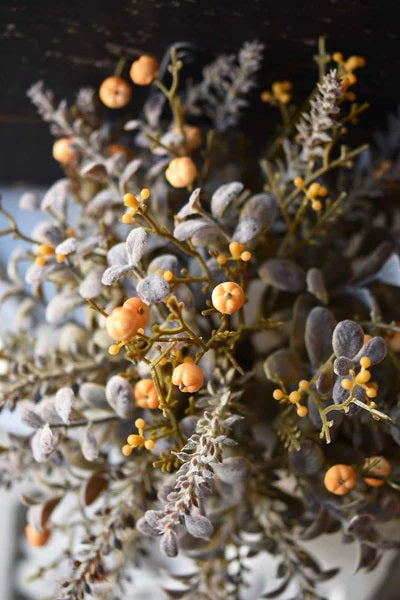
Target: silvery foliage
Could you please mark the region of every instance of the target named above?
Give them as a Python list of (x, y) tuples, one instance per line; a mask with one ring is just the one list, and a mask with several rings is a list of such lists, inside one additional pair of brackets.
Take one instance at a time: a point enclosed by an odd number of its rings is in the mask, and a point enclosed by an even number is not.
[(255, 76), (261, 65), (263, 55), (264, 45), (257, 41), (245, 42), (238, 55), (221, 55), (213, 62), (204, 68), (202, 81), (198, 84), (188, 87), (187, 94), (187, 109), (189, 113), (198, 114), (204, 114), (212, 120), (215, 129), (222, 132), (237, 124), (241, 113), (248, 103), (246, 96), (255, 85)]

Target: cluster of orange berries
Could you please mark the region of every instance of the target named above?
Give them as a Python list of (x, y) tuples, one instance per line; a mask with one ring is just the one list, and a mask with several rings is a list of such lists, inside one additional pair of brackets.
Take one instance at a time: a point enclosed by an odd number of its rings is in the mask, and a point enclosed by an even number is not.
[(334, 61), (338, 64), (339, 72), (342, 76), (343, 80), (342, 87), (342, 91), (347, 100), (354, 101), (356, 97), (354, 92), (348, 92), (348, 89), (357, 82), (357, 78), (354, 72), (357, 69), (365, 66), (366, 62), (364, 57), (353, 55), (346, 60), (344, 58), (342, 52), (335, 52), (332, 57)]
[(262, 92), (261, 97), (261, 101), (269, 103), (272, 105), (276, 105), (279, 103), (284, 104), (288, 104), (291, 99), (292, 83), (289, 81), (275, 81), (271, 87), (271, 91), (266, 91)]
[(247, 244), (245, 243), (242, 244), (236, 241), (231, 241), (229, 247), (230, 257), (225, 254), (220, 254), (215, 258), (220, 266), (224, 266), (229, 260), (241, 260), (247, 262), (251, 260), (252, 256), (251, 252), (247, 248)]
[(298, 385), (298, 389), (293, 391), (288, 394), (283, 392), (282, 390), (278, 388), (273, 391), (273, 398), (280, 402), (288, 402), (296, 405), (296, 412), (299, 417), (303, 417), (307, 416), (308, 412), (308, 408), (300, 403), (302, 399), (302, 392), (307, 392), (310, 387), (309, 381), (305, 380), (301, 380)]
[(328, 193), (328, 189), (317, 182), (311, 183), (307, 189), (303, 178), (299, 177), (296, 177), (293, 182), (295, 186), (303, 191), (306, 197), (311, 203), (311, 208), (316, 212), (321, 210), (323, 205), (319, 198), (326, 197)]
[(341, 384), (342, 388), (349, 391), (352, 396), (355, 386), (359, 386), (363, 388), (369, 401), (369, 406), (372, 408), (376, 408), (376, 403), (370, 400), (377, 397), (378, 389), (378, 384), (370, 381), (371, 377), (371, 373), (368, 369), (371, 365), (371, 361), (367, 356), (363, 356), (360, 360), (361, 371), (356, 375), (354, 370), (350, 370), (350, 376), (353, 378), (346, 378), (342, 379)]
[(143, 418), (139, 418), (135, 420), (135, 426), (138, 430), (138, 434), (132, 434), (127, 437), (127, 444), (122, 447), (122, 454), (125, 456), (130, 456), (135, 448), (144, 448), (148, 450), (152, 450), (155, 444), (153, 439), (149, 438), (145, 439), (144, 432), (145, 422)]
[(149, 321), (150, 313), (150, 307), (138, 297), (131, 297), (125, 301), (122, 306), (114, 308), (110, 314), (106, 319), (106, 328), (109, 335), (119, 343), (111, 345), (108, 350), (111, 355), (116, 355), (124, 343), (129, 342), (137, 333), (142, 334)]
[(121, 222), (126, 224), (130, 224), (133, 220), (133, 218), (142, 203), (150, 198), (150, 190), (147, 188), (143, 188), (140, 193), (140, 201), (133, 193), (126, 193), (123, 198), (124, 205), (129, 209), (121, 218)]
[[(355, 470), (351, 465), (341, 464), (336, 464), (328, 469), (325, 474), (324, 481), (324, 485), (328, 491), (336, 495), (344, 495), (348, 493), (354, 488), (357, 479)], [(390, 474), (392, 469), (391, 465), (384, 457), (378, 456), (372, 456), (365, 460), (362, 471), (370, 476), (363, 476), (364, 482), (371, 487), (379, 487), (385, 484), (385, 480)]]

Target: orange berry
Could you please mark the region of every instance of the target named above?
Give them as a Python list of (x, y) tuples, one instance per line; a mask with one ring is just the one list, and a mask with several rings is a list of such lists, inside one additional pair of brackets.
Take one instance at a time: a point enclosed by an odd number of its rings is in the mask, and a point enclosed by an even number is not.
[(139, 207), (140, 203), (134, 195), (135, 194), (130, 193), (126, 193), (123, 198), (123, 201), (126, 206), (131, 208), (136, 209)]
[(242, 251), (242, 246), (240, 243), (236, 241), (232, 241), (229, 245), (229, 250), (231, 254), (231, 256), (235, 259), (239, 259), (241, 255)]
[(261, 92), (261, 100), (264, 102), (271, 102), (272, 98), (273, 98), (271, 92), (268, 91), (268, 90)]
[(322, 205), (321, 201), (317, 200), (314, 200), (311, 205), (313, 210), (317, 212), (322, 209)]
[(301, 380), (298, 385), (299, 390), (304, 391), (305, 391), (309, 390), (310, 386), (310, 382), (307, 380)]
[(153, 440), (151, 439), (149, 439), (145, 441), (144, 445), (147, 450), (151, 450), (153, 449), (155, 444)]
[(356, 375), (355, 379), (356, 383), (358, 383), (362, 384), (366, 383), (370, 380), (371, 376), (371, 375), (370, 371), (366, 370), (362, 370), (361, 372)]
[(217, 285), (213, 290), (211, 298), (213, 306), (220, 312), (223, 314), (232, 314), (238, 311), (243, 306), (245, 299), (245, 294), (241, 286), (231, 281), (227, 281)]
[(365, 356), (363, 356), (359, 361), (362, 368), (368, 369), (371, 365), (371, 361), (369, 357)]
[(338, 63), (342, 63), (343, 61), (343, 54), (340, 52), (334, 52), (332, 56), (334, 62)]
[(150, 195), (150, 190), (147, 188), (143, 188), (140, 193), (141, 200), (144, 201), (148, 199), (149, 199)]
[(117, 341), (130, 341), (136, 333), (138, 328), (138, 316), (131, 310), (124, 307), (116, 307), (106, 319), (106, 328), (109, 335)]
[(111, 344), (108, 349), (108, 353), (113, 356), (117, 355), (119, 353), (120, 347), (120, 346), (116, 344)]
[(128, 224), (132, 223), (133, 219), (133, 217), (132, 213), (125, 213), (121, 218), (121, 222), (127, 224)]
[(218, 264), (221, 266), (225, 265), (227, 262), (228, 258), (227, 256), (223, 254), (219, 254), (216, 258)]
[(172, 383), (177, 386), (178, 386), (181, 391), (191, 393), (197, 392), (203, 385), (204, 381), (204, 376), (200, 367), (195, 362), (183, 362), (174, 369), (172, 376)]
[(113, 156), (117, 154), (124, 154), (126, 158), (128, 161), (132, 160), (133, 156), (133, 154), (131, 150), (126, 146), (122, 144), (118, 143), (113, 143), (108, 145), (107, 150), (109, 156)]
[(145, 426), (145, 422), (144, 419), (140, 418), (139, 418), (135, 420), (135, 427), (138, 429), (140, 429), (144, 427)]
[(47, 542), (51, 534), (50, 530), (46, 529), (39, 531), (35, 529), (28, 523), (25, 528), (25, 532), (27, 540), (29, 544), (35, 547), (39, 547), (44, 546)]
[(132, 434), (128, 436), (127, 441), (130, 446), (135, 447), (139, 446), (143, 444), (144, 440), (143, 436), (135, 434)]
[(338, 495), (344, 495), (350, 492), (356, 484), (356, 475), (354, 469), (350, 465), (340, 464), (336, 464), (326, 471), (324, 479), (324, 484), (327, 490), (332, 493)]
[(241, 253), (240, 257), (242, 261), (247, 262), (251, 260), (252, 256), (251, 252), (249, 251), (245, 251)]
[(310, 198), (314, 198), (319, 195), (320, 187), (321, 187), (319, 183), (318, 182), (314, 182), (309, 186), (307, 190), (307, 194)]
[(103, 81), (99, 90), (99, 95), (102, 102), (109, 108), (116, 109), (124, 107), (130, 101), (132, 93), (129, 85), (123, 78), (116, 76), (110, 76)]
[(292, 391), (289, 395), (289, 401), (292, 403), (296, 403), (300, 402), (301, 399), (301, 395), (299, 391)]
[(170, 185), (176, 188), (183, 188), (191, 185), (197, 176), (197, 169), (195, 164), (190, 157), (184, 156), (186, 157), (178, 157), (173, 159), (169, 164), (167, 170), (166, 168), (165, 176)]
[(307, 407), (302, 405), (298, 405), (297, 408), (297, 414), (299, 417), (303, 417), (307, 416), (308, 412), (308, 408)]
[(187, 151), (190, 153), (197, 149), (201, 145), (203, 137), (201, 130), (199, 127), (188, 125), (184, 125), (183, 130), (185, 138)]
[(50, 245), (46, 244), (41, 244), (38, 250), (39, 254), (44, 255), (51, 255), (55, 253), (54, 247)]
[(275, 389), (273, 392), (273, 398), (276, 400), (282, 400), (284, 396), (283, 392), (279, 389)]
[(57, 161), (64, 165), (72, 164), (77, 160), (79, 153), (77, 149), (72, 146), (72, 142), (74, 141), (74, 137), (63, 137), (54, 142), (52, 152), (53, 158)]
[(157, 60), (155, 58), (148, 55), (141, 55), (140, 58), (132, 63), (130, 71), (130, 76), (132, 80), (135, 84), (143, 86), (147, 86), (151, 84), (154, 80), (156, 76), (159, 69), (159, 65)]
[(123, 446), (121, 450), (123, 455), (126, 456), (130, 456), (132, 453), (133, 449), (131, 445), (127, 444)]
[(171, 270), (167, 270), (163, 272), (163, 277), (165, 281), (170, 282), (173, 278), (174, 275), (172, 271)]
[(389, 476), (392, 470), (391, 464), (383, 457), (379, 456), (371, 456), (373, 457), (366, 458), (363, 467), (363, 471), (379, 477), (383, 479), (363, 477), (366, 484), (372, 487), (379, 487), (385, 484), (384, 479)]
[(123, 308), (131, 310), (135, 315), (137, 325), (138, 329), (146, 327), (149, 321), (150, 315), (150, 307), (138, 297), (132, 297), (124, 301)]
[(35, 264), (38, 266), (43, 267), (46, 263), (47, 262), (45, 257), (43, 256), (37, 256), (35, 260)]
[(61, 263), (65, 262), (66, 258), (66, 255), (58, 253), (57, 255), (56, 253), (56, 261), (57, 263)]
[(352, 380), (345, 378), (347, 379), (343, 379), (341, 383), (341, 387), (346, 390), (350, 390), (353, 384)]
[(298, 176), (298, 177), (295, 178), (293, 182), (295, 186), (295, 187), (302, 188), (304, 187), (305, 183), (303, 178)]
[(376, 398), (377, 396), (377, 389), (373, 387), (369, 386), (366, 391), (366, 394), (368, 398)]
[(134, 387), (133, 393), (137, 404), (139, 406), (142, 408), (148, 408), (153, 409), (158, 407), (159, 403), (157, 391), (152, 379), (141, 379)]

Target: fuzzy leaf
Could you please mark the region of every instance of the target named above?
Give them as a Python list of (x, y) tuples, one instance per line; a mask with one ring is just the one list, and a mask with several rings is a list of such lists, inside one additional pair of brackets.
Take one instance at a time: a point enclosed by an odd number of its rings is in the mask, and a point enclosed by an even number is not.
[(104, 285), (110, 286), (117, 281), (130, 272), (132, 267), (129, 265), (114, 265), (116, 266), (111, 266), (106, 269), (103, 274), (100, 282)]
[(56, 394), (54, 403), (55, 409), (57, 413), (65, 424), (69, 424), (73, 408), (74, 400), (75, 399), (73, 389), (65, 387), (58, 390)]
[(177, 556), (178, 552), (178, 545), (176, 535), (173, 530), (168, 530), (162, 537), (160, 544), (160, 549), (162, 553), (168, 557), (173, 557)]
[(82, 167), (81, 172), (81, 176), (101, 182), (106, 182), (108, 179), (108, 175), (107, 170), (104, 164), (100, 162), (92, 161)]
[(211, 200), (211, 212), (214, 217), (218, 219), (221, 218), (224, 212), (231, 202), (237, 198), (243, 189), (243, 184), (239, 182), (232, 182), (221, 186), (213, 193)]
[(80, 501), (83, 506), (88, 506), (92, 504), (98, 497), (108, 486), (108, 481), (101, 475), (95, 473), (85, 481), (81, 484), (80, 491)]
[(201, 208), (200, 195), (201, 197), (201, 188), (196, 188), (191, 194), (188, 201), (179, 211), (176, 215), (177, 220), (180, 221), (191, 215), (196, 214)]
[(148, 276), (144, 279), (140, 281), (137, 287), (137, 291), (138, 295), (142, 300), (148, 304), (151, 304), (155, 302), (160, 302), (165, 299), (168, 295), (170, 291), (169, 285), (161, 275), (157, 274), (153, 274)]
[(324, 456), (319, 446), (311, 440), (302, 440), (300, 443), (300, 450), (293, 448), (289, 451), (289, 459), (290, 467), (296, 472), (303, 475), (311, 475), (319, 472), (324, 461)]
[(142, 161), (139, 159), (133, 159), (132, 161), (128, 163), (123, 172), (120, 178), (119, 185), (121, 190), (123, 189), (125, 185), (136, 173), (142, 164)]
[(100, 265), (93, 267), (87, 274), (80, 284), (79, 287), (79, 293), (82, 298), (86, 299), (95, 298), (102, 293), (102, 283), (103, 267)]
[(81, 443), (81, 447), (82, 453), (85, 459), (90, 462), (97, 460), (99, 453), (99, 449), (97, 441), (91, 429), (90, 423), (85, 429)]
[(159, 536), (160, 532), (152, 528), (146, 520), (145, 517), (141, 517), (136, 523), (136, 527), (140, 533), (141, 533), (146, 536), (153, 537)]
[(371, 361), (372, 365), (375, 365), (383, 361), (387, 353), (387, 349), (386, 344), (383, 338), (379, 336), (376, 336), (371, 339), (359, 350), (358, 354), (354, 357), (354, 361), (358, 362), (362, 356), (367, 356)]
[(60, 293), (53, 297), (46, 307), (46, 320), (50, 323), (57, 323), (61, 321), (72, 311), (82, 305), (83, 302), (82, 297), (74, 292), (63, 291)]
[(58, 254), (68, 255), (74, 252), (75, 252), (77, 245), (77, 241), (75, 237), (69, 237), (59, 244), (57, 246), (54, 251)]
[(333, 315), (327, 308), (319, 307), (315, 307), (310, 312), (306, 322), (305, 335), (305, 342), (307, 351), (312, 365), (317, 367), (326, 361), (332, 353), (332, 335), (335, 325), (335, 320)]
[(361, 327), (356, 322), (349, 320), (345, 320), (338, 323), (333, 333), (332, 340), (332, 344), (334, 352), (337, 357), (343, 356), (349, 358), (353, 358), (360, 349), (363, 343), (364, 333)]
[(281, 349), (271, 354), (264, 363), (264, 370), (267, 378), (272, 381), (279, 384), (283, 381), (284, 383), (289, 385), (298, 383), (304, 374), (304, 367), (298, 355), (288, 349)]
[(59, 503), (61, 499), (60, 497), (55, 497), (43, 502), (42, 502), (33, 506), (30, 506), (27, 512), (27, 520), (30, 525), (37, 531), (41, 531), (46, 528), (50, 517), (53, 511)]
[(127, 380), (117, 375), (110, 378), (107, 383), (105, 391), (106, 397), (109, 404), (121, 418), (128, 418), (132, 416), (134, 411), (133, 392), (132, 387)]
[(239, 222), (233, 234), (232, 239), (240, 243), (247, 243), (258, 235), (262, 228), (262, 223), (254, 218), (250, 217)]
[(126, 249), (129, 263), (134, 266), (138, 264), (142, 257), (146, 247), (146, 243), (148, 239), (148, 235), (144, 229), (139, 227), (133, 229), (129, 234), (126, 240)]
[(151, 261), (149, 265), (147, 270), (148, 274), (153, 274), (159, 269), (163, 271), (170, 270), (175, 273), (179, 272), (178, 271), (178, 263), (179, 265), (178, 259), (175, 255), (171, 254), (163, 254), (158, 256)]
[(321, 302), (324, 304), (327, 304), (329, 299), (324, 280), (322, 272), (316, 268), (312, 268), (307, 271), (306, 278), (307, 290), (317, 298)]
[(195, 515), (185, 515), (185, 526), (189, 534), (194, 537), (209, 540), (213, 533), (213, 527), (211, 523), (207, 517), (197, 514)]
[(261, 227), (265, 227), (267, 225), (272, 223), (278, 217), (279, 213), (278, 203), (273, 195), (265, 193), (261, 193), (253, 196), (245, 201), (244, 205), (240, 213), (239, 221), (251, 218), (259, 222)]
[(378, 280), (386, 284), (398, 287), (400, 286), (400, 259), (398, 254), (392, 254), (386, 261), (377, 274), (376, 277)]
[(41, 210), (44, 211), (52, 210), (61, 217), (64, 217), (68, 200), (71, 198), (72, 190), (71, 181), (66, 178), (62, 178), (54, 183), (47, 191), (42, 199), (41, 206)]
[(40, 197), (35, 193), (30, 192), (26, 192), (22, 194), (19, 200), (19, 209), (29, 211), (34, 211), (39, 210), (40, 206)]
[(293, 262), (287, 259), (271, 259), (262, 264), (259, 270), (259, 275), (263, 281), (281, 290), (296, 293), (300, 292), (304, 288), (305, 280), (305, 274), (302, 268)]
[(237, 456), (235, 457), (229, 457), (225, 459), (222, 464), (216, 463), (212, 465), (214, 471), (217, 478), (228, 484), (233, 485), (246, 480), (250, 477), (252, 470), (252, 465), (244, 456)]
[(98, 408), (107, 408), (107, 402), (105, 390), (105, 386), (96, 383), (86, 382), (81, 385), (79, 389), (79, 394), (83, 401), (91, 406)]
[(39, 429), (40, 435), (40, 447), (41, 451), (46, 458), (50, 456), (55, 449), (58, 441), (57, 437), (52, 432), (48, 424), (46, 424), (41, 431)]
[(179, 241), (184, 241), (192, 237), (196, 233), (205, 227), (210, 227), (205, 221), (198, 219), (193, 219), (186, 221), (182, 222), (177, 225), (174, 230), (174, 237)]

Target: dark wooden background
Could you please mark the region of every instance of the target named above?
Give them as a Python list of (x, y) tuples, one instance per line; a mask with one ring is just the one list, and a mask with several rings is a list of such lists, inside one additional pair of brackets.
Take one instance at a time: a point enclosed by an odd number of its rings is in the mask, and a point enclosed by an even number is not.
[[(0, 0), (0, 179), (3, 183), (23, 181), (46, 184), (61, 172), (50, 156), (51, 142), (46, 125), (41, 123), (25, 94), (28, 86), (42, 78), (58, 97), (72, 97), (79, 87), (90, 84), (97, 87), (103, 78), (112, 72), (121, 53), (132, 59), (141, 51), (151, 52), (161, 58), (167, 46), (176, 41), (191, 41), (196, 45), (198, 58), (196, 69), (208, 58), (221, 51), (236, 51), (243, 41), (258, 38), (266, 44), (265, 67), (259, 80), (269, 84), (276, 78), (292, 78), (298, 97), (306, 95), (312, 85), (314, 74), (311, 58), (315, 51), (318, 35), (326, 34), (329, 49), (366, 55), (368, 64), (362, 76), (361, 95), (372, 100), (372, 107), (364, 121), (364, 130), (373, 127), (382, 120), (382, 115), (397, 105), (399, 93), (398, 25), (400, 13), (400, 0), (251, 0), (246, 2), (234, 0), (82, 0)], [(139, 93), (129, 110), (138, 110), (143, 96)], [(257, 131), (262, 131), (261, 123), (257, 123)]]

